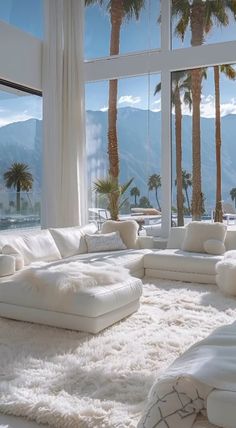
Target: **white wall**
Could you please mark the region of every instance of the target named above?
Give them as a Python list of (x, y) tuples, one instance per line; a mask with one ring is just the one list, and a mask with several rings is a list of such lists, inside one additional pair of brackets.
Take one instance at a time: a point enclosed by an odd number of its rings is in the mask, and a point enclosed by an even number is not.
[(0, 21), (0, 78), (6, 80), (37, 90), (42, 90), (42, 80), (41, 76), (42, 60), (42, 42), (39, 40), (15, 27), (11, 26), (4, 22)]

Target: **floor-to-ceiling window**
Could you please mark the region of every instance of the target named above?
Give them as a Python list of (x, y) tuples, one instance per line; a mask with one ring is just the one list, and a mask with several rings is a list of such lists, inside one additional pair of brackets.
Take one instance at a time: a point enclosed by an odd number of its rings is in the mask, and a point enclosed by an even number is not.
[(22, 227), (32, 227), (40, 225), (41, 191), (42, 171), (42, 98), (39, 93), (7, 83), (0, 83), (0, 192), (0, 230)]
[[(85, 59), (87, 126), (87, 145), (89, 162), (90, 206), (106, 203), (93, 193), (93, 181), (109, 173), (108, 147), (109, 139), (109, 103), (113, 81), (117, 79), (117, 91), (115, 96), (117, 115), (117, 137), (121, 168), (120, 181), (135, 177), (128, 194), (127, 211), (139, 203), (142, 194), (146, 197), (152, 207), (161, 209), (162, 219), (162, 235), (167, 237), (170, 226), (186, 224), (190, 219), (221, 219), (223, 203), (234, 202), (234, 150), (233, 141), (235, 93), (236, 31), (236, 1), (172, 0), (147, 0), (142, 2), (133, 2), (97, 1), (85, 3)], [(156, 184), (149, 186), (148, 181), (151, 175), (156, 175)], [(145, 97), (149, 99), (147, 105), (142, 104)], [(129, 2), (131, 10), (125, 9)], [(140, 11), (134, 8), (139, 3)], [(101, 153), (94, 158), (93, 153)], [(115, 23), (119, 22), (119, 29)]]

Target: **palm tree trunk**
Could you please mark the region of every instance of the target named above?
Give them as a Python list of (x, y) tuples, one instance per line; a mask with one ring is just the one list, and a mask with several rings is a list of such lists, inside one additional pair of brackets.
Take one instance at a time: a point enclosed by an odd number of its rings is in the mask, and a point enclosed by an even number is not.
[[(117, 102), (118, 84), (118, 80), (109, 80), (109, 91), (108, 114), (108, 146), (109, 168), (109, 173), (112, 177), (118, 181), (119, 175), (119, 154), (118, 149), (117, 126)], [(113, 0), (111, 3), (111, 9), (110, 13), (111, 27), (110, 50), (110, 55), (119, 55), (120, 33), (122, 21), (124, 15), (123, 8), (123, 1), (117, 0)]]
[(134, 201), (136, 207), (137, 204), (137, 195), (134, 195)]
[(183, 226), (184, 224), (183, 202), (182, 179), (182, 140), (181, 142), (182, 134), (182, 118), (181, 103), (179, 90), (176, 86), (174, 103), (175, 107), (175, 125), (176, 147), (176, 172), (177, 194), (177, 210), (178, 222), (178, 226)]
[(201, 177), (201, 142), (200, 119), (200, 112), (201, 90), (202, 73), (201, 69), (195, 69), (191, 71), (192, 98), (193, 107), (192, 109), (193, 113), (192, 118), (192, 190), (192, 216), (193, 220), (201, 220), (202, 208), (202, 200)]
[(215, 95), (215, 136), (216, 158), (216, 195), (215, 218), (215, 222), (223, 222), (222, 197), (222, 190), (221, 167), (221, 127), (220, 104), (220, 87), (219, 89), (220, 75), (219, 66), (214, 66), (214, 73)]
[(188, 193), (187, 186), (185, 189), (185, 193), (187, 202), (189, 215), (191, 214), (191, 210), (189, 198)]
[(17, 183), (16, 199), (16, 209), (17, 213), (20, 213), (20, 194), (21, 188), (19, 183)]
[(159, 201), (158, 194), (158, 190), (156, 186), (155, 191), (155, 193), (157, 205), (159, 210), (161, 211), (161, 207)]
[[(192, 180), (192, 216), (193, 220), (201, 220), (202, 208), (201, 170), (201, 143), (200, 120), (200, 109), (201, 93), (202, 71), (201, 69), (192, 69), (191, 74), (193, 115), (192, 116)], [(202, 45), (204, 40), (204, 30), (205, 8), (204, 2), (199, 2), (199, 0), (193, 0), (191, 10), (190, 23), (192, 36), (191, 39), (191, 46), (197, 46)]]

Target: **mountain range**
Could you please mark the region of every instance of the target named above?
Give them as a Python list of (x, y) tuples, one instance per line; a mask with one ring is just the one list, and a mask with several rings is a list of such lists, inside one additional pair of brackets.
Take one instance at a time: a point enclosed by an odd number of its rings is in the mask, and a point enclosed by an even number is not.
[[(118, 133), (120, 157), (120, 180), (122, 184), (130, 178), (135, 177), (132, 186), (137, 186), (140, 190), (142, 196), (148, 196), (151, 202), (155, 206), (154, 192), (148, 192), (147, 183), (148, 177), (155, 173), (160, 174), (161, 166), (161, 113), (127, 107), (118, 109)], [(35, 119), (30, 119), (26, 121), (13, 123), (0, 128), (0, 188), (4, 188), (3, 174), (13, 162), (23, 162), (28, 164), (34, 176), (34, 191), (41, 191), (42, 173), (41, 169), (42, 159), (42, 121)], [(97, 177), (106, 175), (107, 169), (107, 112), (97, 111), (87, 111), (87, 121), (86, 126), (87, 134), (88, 182), (93, 183)], [(202, 166), (202, 186), (206, 201), (206, 207), (209, 211), (214, 205), (215, 197), (215, 176), (216, 172), (215, 163), (215, 118), (201, 118), (201, 134), (202, 142), (201, 146)], [(235, 137), (236, 115), (229, 115), (221, 118), (222, 136), (222, 199), (226, 201), (230, 199), (229, 193), (232, 187), (236, 187), (236, 141)], [(182, 143), (183, 149), (183, 168), (191, 173), (192, 151), (191, 133), (192, 125), (192, 117), (183, 115), (183, 139)], [(172, 116), (172, 133), (173, 137), (172, 160), (173, 165), (172, 172), (173, 183), (175, 178), (175, 153), (174, 116)], [(175, 188), (173, 184), (173, 206), (175, 204)]]

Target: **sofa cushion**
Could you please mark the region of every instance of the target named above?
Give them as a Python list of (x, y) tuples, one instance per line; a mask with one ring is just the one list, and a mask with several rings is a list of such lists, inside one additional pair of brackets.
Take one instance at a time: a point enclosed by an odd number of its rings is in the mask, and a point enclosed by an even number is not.
[(51, 235), (48, 230), (42, 230), (34, 234), (30, 235), (30, 234), (19, 236), (14, 239), (14, 237), (10, 242), (10, 244), (5, 246), (5, 252), (11, 252), (18, 253), (22, 255), (24, 259), (24, 264), (27, 265), (33, 262), (38, 261), (52, 261), (61, 259), (60, 253)]
[(214, 275), (215, 273), (215, 267), (217, 262), (222, 260), (222, 256), (218, 256), (201, 253), (190, 253), (177, 249), (168, 249), (164, 250), (156, 250), (151, 253), (144, 256), (144, 268), (153, 269), (182, 272), (195, 273)]
[(152, 251), (148, 249), (140, 249), (134, 250), (129, 249), (123, 250), (113, 252), (107, 251), (109, 252), (85, 253), (87, 254), (76, 255), (67, 259), (73, 261), (77, 260), (88, 263), (97, 262), (101, 261), (120, 266), (127, 268), (131, 274), (139, 270), (144, 269), (144, 254), (148, 254)]
[(186, 231), (184, 239), (182, 246), (182, 251), (198, 252), (202, 252), (201, 253), (205, 252), (204, 247), (204, 242), (208, 240), (213, 239), (220, 241), (224, 243), (225, 238), (227, 230), (227, 226), (220, 223), (216, 223), (210, 224), (212, 223), (196, 222), (190, 222), (186, 227)]
[(186, 231), (186, 227), (172, 227), (170, 231), (170, 232), (167, 244), (167, 248), (170, 249), (180, 249), (182, 246), (184, 239)]
[(215, 239), (209, 239), (204, 242), (203, 246), (206, 253), (216, 255), (220, 255), (225, 253), (225, 246), (223, 242)]
[(132, 220), (120, 221), (107, 220), (102, 226), (102, 228), (101, 232), (104, 233), (109, 233), (117, 231), (119, 231), (122, 240), (128, 249), (135, 249), (139, 247), (138, 240), (138, 229), (139, 227), (136, 221)]
[(123, 250), (127, 248), (123, 242), (118, 231), (114, 232), (105, 234), (95, 234), (91, 235), (89, 234), (85, 234), (85, 238), (88, 250), (89, 253), (93, 252), (108, 251), (112, 251)]
[(79, 254), (87, 253), (87, 245), (85, 239), (85, 233), (92, 234), (97, 232), (97, 226), (93, 223), (80, 227), (75, 227), (55, 228), (51, 228), (50, 231), (53, 237), (63, 259), (64, 258), (69, 257), (74, 255)]

